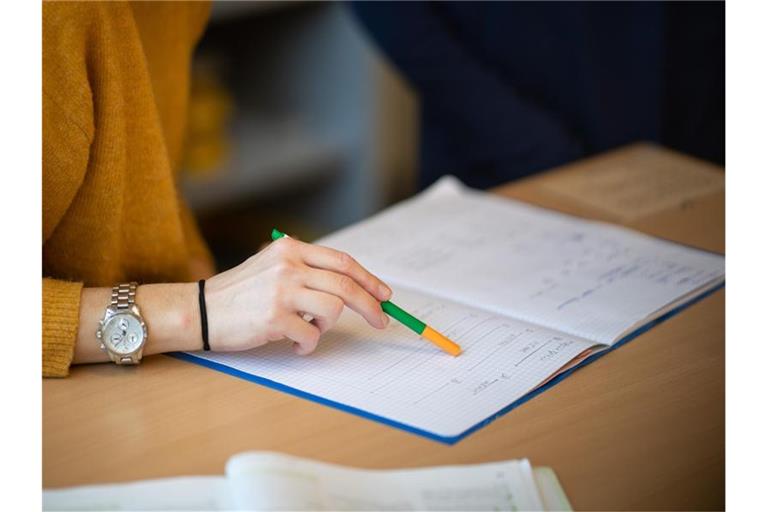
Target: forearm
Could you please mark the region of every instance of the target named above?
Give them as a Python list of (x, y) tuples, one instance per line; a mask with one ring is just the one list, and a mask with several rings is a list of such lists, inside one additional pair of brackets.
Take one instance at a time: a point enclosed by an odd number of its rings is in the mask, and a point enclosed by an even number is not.
[[(329, 330), (338, 320), (345, 305), (359, 314), (373, 327), (385, 328), (389, 320), (381, 307), (381, 301), (389, 300), (393, 292), (383, 282), (365, 269), (349, 255), (332, 249), (308, 244), (287, 237), (273, 243), (241, 264), (208, 279), (205, 292), (210, 349), (219, 352), (250, 350), (272, 341), (287, 339), (295, 342), (294, 349), (299, 354), (310, 354), (316, 347), (321, 334)], [(195, 351), (203, 349), (197, 284), (193, 283), (140, 285), (136, 291), (135, 301), (140, 309), (148, 331), (144, 355), (175, 351)], [(109, 361), (107, 354), (101, 350), (96, 331), (111, 300), (111, 288), (83, 288), (80, 294), (79, 325), (72, 364)], [(304, 315), (311, 315), (312, 321), (304, 321)]]
[[(197, 287), (196, 283), (175, 283), (171, 284), (152, 284), (138, 286), (136, 294), (136, 303), (139, 307), (148, 329), (148, 335), (143, 354), (148, 355), (166, 352), (188, 350), (198, 350), (202, 348)], [(99, 348), (100, 343), (96, 337), (96, 331), (111, 297), (111, 288), (83, 288), (81, 295), (79, 326), (74, 355), (73, 364), (110, 361), (108, 355)]]

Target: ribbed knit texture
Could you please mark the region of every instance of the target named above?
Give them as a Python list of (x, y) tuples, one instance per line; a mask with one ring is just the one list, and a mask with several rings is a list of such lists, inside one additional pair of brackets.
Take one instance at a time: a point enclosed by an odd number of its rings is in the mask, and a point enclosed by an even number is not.
[[(43, 375), (48, 376), (67, 376), (78, 331), (80, 294), (82, 287), (110, 287), (117, 283), (135, 280), (141, 283), (189, 281), (195, 260), (211, 267), (210, 255), (191, 214), (177, 191), (176, 175), (182, 155), (192, 49), (204, 29), (210, 6), (207, 2), (43, 2), (43, 278), (43, 312)], [(97, 323), (82, 327), (95, 333)]]
[(74, 345), (73, 341), (77, 335), (80, 298), (82, 283), (64, 281), (49, 279), (42, 279), (43, 301), (42, 307), (44, 312), (43, 333), (43, 345), (42, 349), (43, 357), (42, 367), (44, 376), (66, 376), (73, 356)]

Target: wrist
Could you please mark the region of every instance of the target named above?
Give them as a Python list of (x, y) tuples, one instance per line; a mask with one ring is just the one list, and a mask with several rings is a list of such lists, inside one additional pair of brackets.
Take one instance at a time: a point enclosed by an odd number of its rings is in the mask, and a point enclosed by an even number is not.
[(175, 283), (171, 284), (151, 284), (138, 286), (136, 297), (136, 302), (140, 307), (148, 329), (148, 338), (144, 351), (145, 355), (176, 351), (194, 351), (202, 349), (202, 338), (201, 334), (197, 283)]

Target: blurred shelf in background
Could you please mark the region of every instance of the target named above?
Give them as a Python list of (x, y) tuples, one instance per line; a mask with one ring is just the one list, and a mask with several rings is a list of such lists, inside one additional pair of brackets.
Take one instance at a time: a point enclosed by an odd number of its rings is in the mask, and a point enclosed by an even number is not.
[(257, 123), (241, 118), (235, 121), (231, 129), (232, 150), (220, 167), (211, 172), (188, 175), (182, 183), (183, 192), (192, 208), (201, 213), (249, 201), (257, 201), (296, 188), (298, 181), (308, 184), (328, 183), (336, 178), (342, 167), (345, 152), (339, 141), (325, 140), (311, 134), (305, 133), (297, 123), (290, 123), (283, 119), (268, 123)]
[(256, 250), (265, 237), (249, 224), (255, 219), (272, 224), (295, 226), (300, 237), (312, 239), (367, 216), (414, 191), (417, 142), (417, 103), (413, 93), (377, 52), (344, 4), (333, 2), (213, 2), (211, 21), (194, 57), (195, 80), (206, 82), (206, 87), (193, 87), (189, 121), (193, 132), (188, 135), (187, 170), (182, 175), (181, 191), (201, 219), (202, 228), (221, 267), (227, 267)]

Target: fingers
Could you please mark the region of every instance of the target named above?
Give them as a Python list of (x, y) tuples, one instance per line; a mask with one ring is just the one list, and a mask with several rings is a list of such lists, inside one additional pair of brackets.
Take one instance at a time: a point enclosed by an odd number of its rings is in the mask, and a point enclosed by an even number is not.
[(303, 259), (307, 265), (320, 269), (329, 270), (350, 277), (360, 286), (371, 295), (380, 301), (388, 300), (392, 294), (390, 288), (359, 264), (355, 259), (343, 252), (328, 248), (300, 242), (296, 242)]
[[(272, 243), (266, 261), (277, 271), (268, 273), (269, 279), (277, 279), (279, 286), (273, 284), (276, 295), (270, 299), (280, 313), (279, 334), (296, 342), (295, 349), (298, 354), (307, 354), (315, 350), (320, 336), (335, 324), (346, 305), (364, 317), (374, 327), (383, 329), (390, 321), (381, 308), (380, 301), (389, 299), (391, 291), (386, 285), (346, 254), (332, 249), (311, 245), (287, 237)], [(315, 318), (310, 322), (306, 322), (298, 313), (305, 313)]]
[(311, 289), (340, 298), (343, 303), (364, 317), (372, 327), (383, 328), (388, 324), (388, 318), (381, 308), (380, 302), (359, 285), (356, 281), (346, 275), (325, 270), (309, 269), (305, 276), (305, 286)]
[(334, 295), (309, 289), (305, 289), (296, 294), (293, 300), (293, 307), (298, 311), (310, 314), (314, 317), (313, 323), (318, 327), (321, 334), (326, 332), (336, 323), (344, 308), (344, 303), (342, 299)]
[(320, 336), (320, 331), (318, 327), (301, 319), (298, 315), (290, 315), (285, 321), (283, 330), (286, 337), (296, 342), (294, 349), (298, 355), (305, 355), (314, 351), (317, 346)]

